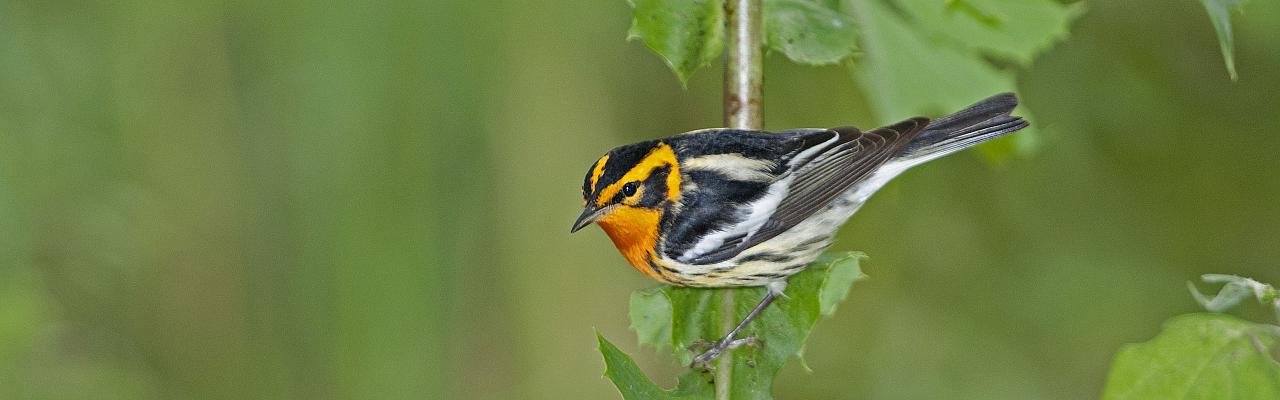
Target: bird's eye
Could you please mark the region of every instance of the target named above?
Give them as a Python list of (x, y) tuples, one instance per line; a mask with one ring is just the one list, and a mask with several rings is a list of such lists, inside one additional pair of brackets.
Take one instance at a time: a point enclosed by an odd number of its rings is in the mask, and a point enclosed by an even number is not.
[(629, 182), (623, 185), (622, 190), (623, 194), (627, 196), (631, 196), (635, 195), (638, 189), (638, 182)]

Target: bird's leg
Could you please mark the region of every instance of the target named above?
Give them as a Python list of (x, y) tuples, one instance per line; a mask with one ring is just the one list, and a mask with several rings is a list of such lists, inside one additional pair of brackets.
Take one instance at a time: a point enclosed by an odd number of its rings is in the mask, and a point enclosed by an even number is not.
[(693, 358), (692, 366), (703, 365), (718, 357), (725, 350), (730, 349), (745, 344), (754, 343), (754, 338), (747, 338), (735, 340), (735, 336), (751, 322), (781, 294), (781, 290), (775, 291), (774, 287), (770, 287), (766, 295), (760, 302), (740, 323), (708, 350)]

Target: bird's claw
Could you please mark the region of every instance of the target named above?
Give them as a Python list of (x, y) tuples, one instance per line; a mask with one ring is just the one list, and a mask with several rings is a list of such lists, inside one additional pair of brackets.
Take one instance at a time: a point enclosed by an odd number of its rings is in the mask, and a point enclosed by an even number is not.
[[(718, 342), (713, 346), (704, 352), (694, 357), (690, 366), (704, 370), (710, 370), (710, 362), (716, 359), (726, 350), (737, 348), (743, 346), (755, 345), (758, 342), (755, 336), (748, 337), (732, 340), (723, 340)], [(690, 348), (705, 346), (705, 342), (695, 342)]]
[(719, 357), (723, 349), (717, 346), (710, 349), (694, 357), (692, 362), (691, 367), (706, 371), (711, 369), (711, 361)]

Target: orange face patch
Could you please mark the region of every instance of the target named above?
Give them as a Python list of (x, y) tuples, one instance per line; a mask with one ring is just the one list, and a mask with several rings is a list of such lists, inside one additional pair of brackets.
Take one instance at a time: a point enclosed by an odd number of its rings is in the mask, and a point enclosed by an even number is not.
[(621, 205), (617, 209), (601, 218), (597, 222), (610, 238), (621, 253), (634, 268), (647, 276), (660, 281), (666, 281), (661, 275), (650, 267), (648, 262), (657, 241), (661, 210), (641, 208)]
[[(667, 189), (667, 198), (674, 201), (680, 197), (680, 175), (676, 156), (673, 149), (665, 143), (659, 143), (654, 149), (617, 181), (601, 189), (597, 199), (597, 206), (605, 206), (621, 189), (624, 184), (635, 181), (645, 181), (654, 169), (666, 166), (670, 168), (666, 183)], [(593, 180), (599, 177), (595, 176)]]

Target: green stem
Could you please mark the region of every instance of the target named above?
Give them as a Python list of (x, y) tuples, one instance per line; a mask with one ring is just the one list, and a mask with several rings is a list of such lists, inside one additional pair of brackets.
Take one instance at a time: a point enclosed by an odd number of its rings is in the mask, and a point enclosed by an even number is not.
[[(716, 370), (715, 386), (716, 400), (727, 400), (730, 398), (733, 362), (733, 351), (727, 348), (720, 356)], [(721, 315), (722, 330), (721, 336), (725, 335), (732, 330), (735, 325), (735, 311), (734, 298), (735, 291), (732, 289), (724, 289), (722, 294)]]
[[(758, 130), (762, 128), (762, 47), (763, 39), (761, 0), (725, 0), (727, 44), (724, 97), (725, 112), (724, 116), (726, 127)], [(726, 350), (719, 359), (716, 372), (715, 389), (717, 400), (729, 400), (732, 386), (733, 350)], [(722, 298), (722, 334), (726, 334), (734, 328), (736, 313), (734, 302), (734, 290), (724, 290)]]
[(761, 111), (763, 70), (762, 66), (763, 52), (762, 46), (763, 38), (761, 0), (725, 0), (727, 43), (724, 100), (726, 126), (730, 128), (758, 130), (762, 128), (762, 115)]

